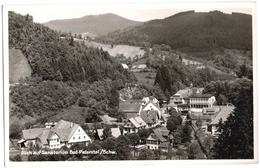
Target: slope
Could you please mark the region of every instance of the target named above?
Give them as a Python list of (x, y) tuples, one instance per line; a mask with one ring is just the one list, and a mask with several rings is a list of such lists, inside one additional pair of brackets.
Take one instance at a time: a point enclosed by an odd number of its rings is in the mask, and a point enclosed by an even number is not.
[(141, 22), (130, 20), (114, 14), (108, 13), (109, 14), (92, 15), (88, 15), (80, 18), (57, 20), (50, 21), (43, 24), (55, 30), (59, 30), (64, 32), (79, 33), (91, 33), (98, 36), (107, 34), (107, 33), (115, 31), (120, 29), (124, 29), (129, 27), (134, 26), (141, 24)]
[(248, 50), (252, 49), (252, 16), (250, 15), (238, 13), (226, 14), (218, 11), (206, 12), (200, 12), (189, 11), (181, 13), (162, 19), (154, 20), (146, 22), (142, 25), (138, 26), (126, 31), (119, 31), (111, 33), (99, 39), (101, 41), (111, 43), (116, 43), (137, 45), (141, 45), (143, 46), (148, 43), (155, 44), (165, 44), (169, 45), (174, 49), (181, 49), (185, 51), (207, 51), (218, 48), (240, 49), (244, 49)]
[(15, 83), (19, 81), (21, 79), (25, 79), (23, 78), (30, 77), (31, 75), (31, 71), (32, 71), (30, 66), (28, 63), (28, 61), (21, 51), (17, 49), (10, 49), (9, 54), (9, 82), (11, 83)]

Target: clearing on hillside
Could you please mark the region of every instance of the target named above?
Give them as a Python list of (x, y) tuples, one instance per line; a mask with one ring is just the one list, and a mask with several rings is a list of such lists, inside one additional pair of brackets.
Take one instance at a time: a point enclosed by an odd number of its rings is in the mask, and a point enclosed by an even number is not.
[(24, 78), (32, 76), (31, 75), (32, 71), (27, 59), (19, 49), (10, 49), (9, 52), (9, 82), (11, 83), (15, 83), (19, 81), (20, 79), (24, 79)]
[(96, 47), (97, 48), (101, 48), (105, 51), (107, 51), (110, 55), (114, 57), (120, 54), (123, 54), (126, 58), (130, 58), (129, 57), (132, 59), (136, 56), (140, 57), (139, 58), (143, 57), (143, 56), (145, 52), (141, 47), (126, 45), (117, 45), (111, 46), (113, 45), (99, 43), (91, 41), (92, 42), (86, 42), (84, 43), (88, 46)]

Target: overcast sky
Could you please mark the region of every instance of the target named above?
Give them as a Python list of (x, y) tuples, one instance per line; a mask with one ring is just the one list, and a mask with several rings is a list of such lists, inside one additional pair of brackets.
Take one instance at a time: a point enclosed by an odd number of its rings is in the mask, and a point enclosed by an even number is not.
[(227, 13), (235, 12), (239, 12), (248, 14), (252, 14), (252, 9), (250, 8), (237, 6), (232, 8), (227, 5), (223, 6), (204, 6), (202, 5), (198, 6), (186, 5), (179, 6), (177, 5), (133, 5), (109, 5), (106, 4), (102, 5), (44, 5), (38, 6), (28, 5), (12, 6), (8, 6), (8, 10), (14, 11), (24, 15), (28, 13), (33, 16), (35, 22), (43, 23), (51, 20), (60, 19), (65, 19), (76, 18), (81, 17), (87, 15), (94, 15), (108, 13), (113, 13), (132, 20), (141, 21), (146, 21), (154, 19), (161, 19), (175, 14), (184, 11), (190, 10), (194, 10), (197, 12), (206, 12), (214, 10), (218, 10)]

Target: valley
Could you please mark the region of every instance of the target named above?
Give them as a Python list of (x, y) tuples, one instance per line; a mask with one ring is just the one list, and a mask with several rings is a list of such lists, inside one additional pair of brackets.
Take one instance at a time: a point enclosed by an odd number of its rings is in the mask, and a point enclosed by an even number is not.
[[(43, 24), (35, 23), (31, 15), (22, 15), (9, 11), (9, 65), (10, 77), (9, 81), (10, 119), (10, 160), (17, 161), (45, 161), (100, 160), (148, 160), (171, 159), (245, 159), (252, 158), (253, 132), (253, 80), (251, 32), (251, 16), (237, 13), (226, 14), (219, 11), (203, 12), (187, 11), (164, 18), (141, 22), (133, 21), (114, 14), (88, 15), (80, 18), (60, 20), (53, 20)], [(30, 155), (21, 157), (21, 153), (27, 151), (45, 151), (53, 152), (68, 152), (68, 155)], [(88, 155), (71, 152), (79, 150), (111, 151), (112, 155)], [(230, 139), (239, 145), (230, 147)], [(231, 151), (226, 150), (225, 146), (229, 146)], [(240, 125), (241, 121), (248, 124)], [(229, 131), (236, 136), (230, 136)], [(233, 155), (233, 151), (238, 152)]]

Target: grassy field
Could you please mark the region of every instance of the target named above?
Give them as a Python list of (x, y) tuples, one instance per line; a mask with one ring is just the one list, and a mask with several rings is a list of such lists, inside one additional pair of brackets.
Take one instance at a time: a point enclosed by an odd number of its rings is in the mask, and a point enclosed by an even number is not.
[(130, 58), (129, 57), (132, 59), (137, 55), (142, 57), (143, 56), (145, 52), (141, 47), (126, 45), (114, 45), (112, 48), (112, 46), (108, 44), (104, 44), (91, 41), (92, 42), (85, 42), (86, 45), (89, 46), (100, 48), (101, 48), (106, 51), (112, 56), (115, 56), (119, 54), (123, 54), (126, 58)]
[(19, 49), (10, 49), (9, 52), (9, 77), (10, 83), (15, 83), (19, 81), (19, 79), (27, 77), (30, 77), (32, 71), (27, 59)]

